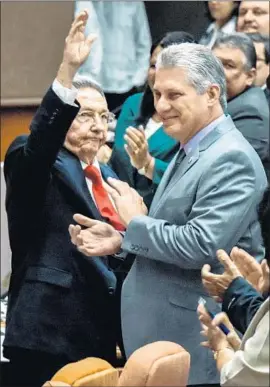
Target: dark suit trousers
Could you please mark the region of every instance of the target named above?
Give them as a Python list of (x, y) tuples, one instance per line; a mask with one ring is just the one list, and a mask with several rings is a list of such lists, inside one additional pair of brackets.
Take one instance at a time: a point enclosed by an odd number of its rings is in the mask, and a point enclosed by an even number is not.
[[(50, 380), (57, 371), (69, 362), (68, 360), (58, 356), (38, 351), (14, 348), (10, 356), (10, 363), (8, 364), (7, 379), (4, 386), (13, 387), (41, 387), (46, 381)], [(3, 381), (1, 381), (1, 385), (3, 385)]]

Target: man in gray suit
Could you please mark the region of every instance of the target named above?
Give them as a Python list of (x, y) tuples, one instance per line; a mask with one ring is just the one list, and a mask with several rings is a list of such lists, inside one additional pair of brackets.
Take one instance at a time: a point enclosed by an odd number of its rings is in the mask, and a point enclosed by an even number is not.
[[(191, 366), (189, 384), (194, 385), (219, 383), (219, 377), (211, 354), (200, 347), (200, 325), (196, 313), (199, 297), (203, 296), (213, 310), (219, 310), (217, 304), (206, 294), (201, 281), (201, 268), (208, 262), (215, 273), (223, 271), (216, 257), (216, 251), (221, 248), (229, 253), (234, 245), (240, 246), (259, 259), (263, 258), (264, 251), (260, 241), (260, 229), (257, 217), (257, 208), (267, 184), (262, 164), (256, 152), (235, 127), (230, 117), (223, 115), (226, 108), (226, 84), (223, 66), (208, 48), (195, 44), (186, 43), (167, 47), (159, 54), (154, 89), (155, 107), (163, 122), (166, 132), (181, 143), (180, 149), (163, 176), (147, 216), (140, 196), (125, 183), (109, 179), (109, 191), (126, 229), (124, 237), (109, 225), (75, 213), (74, 218), (79, 225), (71, 225), (69, 229), (72, 241), (80, 251), (89, 256), (111, 253), (127, 252), (135, 254), (135, 260), (124, 283), (122, 293), (122, 322), (124, 343), (127, 356), (140, 347), (148, 343), (160, 340), (169, 340), (180, 344), (191, 353)], [(140, 137), (134, 137), (131, 151), (135, 152), (140, 143)]]

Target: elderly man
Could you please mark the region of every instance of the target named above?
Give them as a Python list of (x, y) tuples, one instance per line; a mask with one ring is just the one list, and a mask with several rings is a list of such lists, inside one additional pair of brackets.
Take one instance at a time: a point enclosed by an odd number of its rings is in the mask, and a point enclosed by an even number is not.
[(228, 111), (232, 118), (236, 127), (250, 143), (258, 153), (265, 166), (269, 159), (269, 110), (266, 97), (263, 91), (260, 87), (253, 87), (256, 77), (256, 53), (254, 45), (251, 39), (246, 34), (237, 33), (224, 36), (217, 40), (213, 48), (213, 52), (221, 61), (224, 67), (227, 87)]
[(76, 18), (67, 37), (62, 63), (55, 80), (45, 96), (32, 122), (29, 136), (20, 136), (11, 144), (5, 159), (5, 175), (7, 186), (6, 204), (12, 253), (12, 272), (8, 310), (6, 335), (4, 343), (4, 356), (10, 359), (12, 385), (23, 386), (40, 386), (53, 375), (56, 370), (67, 363), (91, 356), (104, 358), (110, 362), (115, 362), (117, 318), (116, 278), (109, 266), (107, 257), (90, 259), (77, 251), (70, 241), (68, 230), (74, 212), (82, 212), (91, 218), (107, 221), (120, 231), (124, 229), (104, 187), (104, 180), (115, 175), (109, 168), (98, 164), (95, 155), (105, 140), (110, 115), (103, 92), (97, 85), (80, 80), (72, 85), (74, 75), (89, 53), (93, 37), (85, 38), (83, 33), (87, 19), (87, 12), (82, 12)]
[[(123, 252), (136, 254), (134, 262), (123, 286), (122, 299), (122, 324), (125, 349), (128, 356), (136, 349), (145, 344), (159, 340), (170, 340), (180, 344), (191, 353), (190, 385), (217, 383), (219, 379), (212, 358), (200, 346), (200, 327), (196, 313), (199, 297), (204, 296), (215, 309), (217, 305), (207, 295), (202, 285), (200, 270), (206, 262), (217, 272), (222, 269), (216, 257), (216, 249), (221, 248), (228, 252), (237, 244), (259, 259), (263, 258), (263, 247), (256, 242), (260, 239), (260, 229), (257, 217), (257, 208), (266, 185), (266, 178), (260, 159), (252, 147), (235, 127), (230, 117), (223, 115), (226, 108), (226, 82), (223, 68), (220, 62), (207, 47), (186, 43), (167, 47), (159, 54), (154, 89), (155, 107), (164, 124), (166, 132), (181, 143), (181, 148), (170, 164), (161, 181), (147, 217), (142, 211), (140, 197), (124, 183), (109, 178), (111, 193), (120, 216), (127, 228), (124, 238), (110, 226), (98, 221), (89, 219), (79, 214), (74, 215), (75, 221), (88, 228), (79, 230), (78, 225), (70, 227), (71, 238), (80, 251), (88, 255), (115, 253), (121, 248)], [(130, 152), (136, 152), (141, 140), (138, 136), (134, 136)]]
[(258, 33), (269, 36), (269, 9), (270, 11), (269, 1), (251, 1), (242, 1), (240, 5), (237, 23), (237, 31), (247, 33)]

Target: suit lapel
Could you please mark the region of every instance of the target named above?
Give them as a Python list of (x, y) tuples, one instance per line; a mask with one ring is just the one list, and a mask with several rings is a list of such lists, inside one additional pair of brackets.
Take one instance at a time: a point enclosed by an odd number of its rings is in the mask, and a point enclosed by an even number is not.
[(173, 169), (174, 169), (177, 157), (179, 152), (178, 151), (169, 164), (159, 184), (157, 190), (155, 194), (150, 208), (149, 215), (149, 216), (153, 215), (153, 214), (165, 191)]
[(199, 149), (197, 148), (191, 155), (187, 155), (184, 159), (178, 166), (172, 177), (171, 174), (173, 171), (176, 161), (178, 153), (174, 159), (173, 158), (173, 162), (172, 169), (171, 167), (169, 173), (166, 177), (166, 181), (164, 183), (163, 189), (159, 196), (157, 201), (155, 201), (151, 207), (151, 215), (154, 215), (163, 204), (166, 200), (171, 190), (187, 172), (197, 162), (199, 158)]
[(103, 220), (103, 219), (95, 205), (92, 198), (90, 194), (86, 183), (84, 174), (82, 169), (81, 164), (78, 158), (70, 152), (63, 148), (60, 152), (55, 164), (55, 170), (58, 177), (63, 183), (71, 192), (73, 194), (76, 201), (79, 205), (78, 207), (78, 211), (80, 210), (82, 214), (92, 217), (98, 220)]

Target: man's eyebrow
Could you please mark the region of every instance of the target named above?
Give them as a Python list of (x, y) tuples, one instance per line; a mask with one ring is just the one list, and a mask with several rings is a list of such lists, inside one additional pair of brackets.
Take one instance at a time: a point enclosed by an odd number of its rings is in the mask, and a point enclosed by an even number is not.
[(230, 59), (221, 59), (222, 63), (231, 64), (235, 65), (236, 63), (234, 60)]

